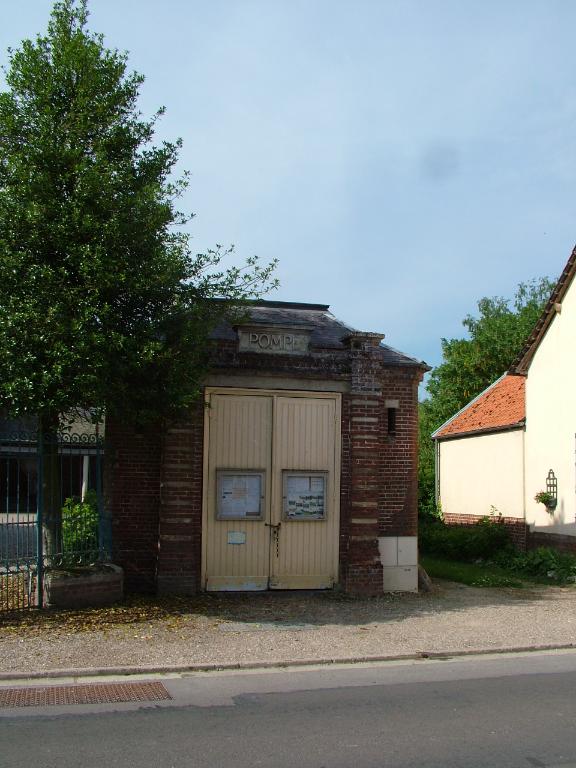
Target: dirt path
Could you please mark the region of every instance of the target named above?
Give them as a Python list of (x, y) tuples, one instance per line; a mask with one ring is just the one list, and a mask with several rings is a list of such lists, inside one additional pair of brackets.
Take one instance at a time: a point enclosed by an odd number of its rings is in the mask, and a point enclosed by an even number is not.
[(419, 595), (389, 595), (373, 599), (355, 599), (332, 593), (270, 593), (202, 595), (182, 600), (139, 600), (120, 607), (87, 611), (28, 613), (21, 620), (0, 622), (0, 672), (23, 673), (60, 669), (234, 663), (278, 662), (449, 651), (488, 650), (555, 644), (576, 644), (576, 587), (546, 587), (530, 589), (479, 589), (444, 582), (437, 585), (432, 593)]

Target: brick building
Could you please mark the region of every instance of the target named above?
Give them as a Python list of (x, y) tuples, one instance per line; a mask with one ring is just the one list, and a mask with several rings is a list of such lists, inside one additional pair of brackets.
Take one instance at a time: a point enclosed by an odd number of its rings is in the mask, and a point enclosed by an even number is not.
[(118, 424), (108, 424), (109, 460), (108, 502), (112, 511), (117, 562), (124, 567), (128, 588), (166, 593), (192, 593), (202, 590), (328, 588), (337, 585), (349, 592), (374, 595), (389, 590), (417, 590), (417, 388), (427, 366), (383, 344), (381, 334), (357, 332), (336, 319), (325, 305), (260, 301), (251, 307), (249, 321), (237, 327), (222, 325), (213, 334), (212, 366), (198, 406), (188, 419), (163, 431), (137, 433)]

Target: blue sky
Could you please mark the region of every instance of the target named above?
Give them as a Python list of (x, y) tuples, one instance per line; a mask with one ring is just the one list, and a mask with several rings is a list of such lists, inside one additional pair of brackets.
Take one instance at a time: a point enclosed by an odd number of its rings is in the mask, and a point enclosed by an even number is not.
[[(558, 276), (576, 240), (576, 54), (572, 36), (576, 25), (576, 4), (571, 0), (167, 0), (91, 0), (90, 29), (104, 33), (107, 45), (129, 51), (130, 66), (146, 76), (140, 105), (145, 116), (165, 105), (157, 138), (182, 137), (181, 169), (191, 170), (191, 184), (182, 207), (197, 214), (192, 224), (194, 250), (202, 251), (216, 243), (236, 244), (236, 261), (257, 253), (264, 261), (278, 257), (281, 287), (270, 299), (329, 303), (336, 315), (359, 329), (386, 333), (386, 342), (433, 365), (440, 362), (440, 338), (463, 335), (462, 320), (484, 295), (511, 296), (518, 282), (542, 275)], [(0, 44), (4, 63), (6, 48), (45, 30), (51, 6), (49, 0), (4, 3), (1, 11)]]

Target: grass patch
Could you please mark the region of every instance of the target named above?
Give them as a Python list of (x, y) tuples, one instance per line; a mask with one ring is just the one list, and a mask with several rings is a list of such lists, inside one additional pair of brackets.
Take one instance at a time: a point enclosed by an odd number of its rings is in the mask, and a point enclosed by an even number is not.
[(503, 587), (522, 588), (526, 582), (502, 568), (485, 564), (468, 563), (429, 556), (421, 556), (421, 564), (432, 579), (439, 578), (477, 587)]

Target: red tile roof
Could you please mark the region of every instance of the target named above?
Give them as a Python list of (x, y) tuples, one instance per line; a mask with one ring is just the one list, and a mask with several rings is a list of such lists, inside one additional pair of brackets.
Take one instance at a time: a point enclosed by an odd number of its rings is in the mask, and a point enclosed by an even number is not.
[(525, 376), (507, 374), (499, 379), (434, 433), (433, 438), (444, 438), (471, 433), (497, 430), (523, 425), (525, 417)]

